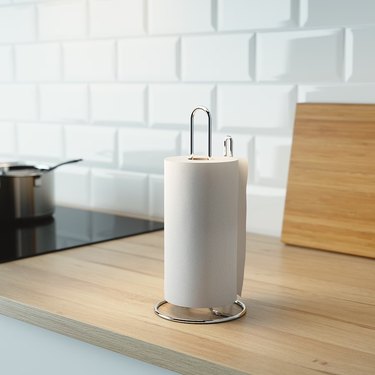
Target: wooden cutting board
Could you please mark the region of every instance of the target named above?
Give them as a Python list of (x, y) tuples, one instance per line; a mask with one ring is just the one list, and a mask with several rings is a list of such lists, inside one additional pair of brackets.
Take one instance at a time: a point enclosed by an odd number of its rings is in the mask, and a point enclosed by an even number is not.
[(285, 243), (370, 257), (375, 258), (375, 105), (363, 104), (298, 104), (297, 107), (283, 226), (282, 239)]

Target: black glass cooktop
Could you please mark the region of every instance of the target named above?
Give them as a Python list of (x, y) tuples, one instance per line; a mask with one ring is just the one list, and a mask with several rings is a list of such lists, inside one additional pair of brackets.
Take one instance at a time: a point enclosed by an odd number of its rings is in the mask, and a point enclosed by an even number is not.
[(163, 223), (154, 221), (125, 217), (109, 214), (85, 210), (63, 207), (57, 207), (53, 216), (49, 218), (19, 223), (0, 223), (0, 263), (56, 251), (64, 250), (75, 247), (82, 246), (133, 235), (156, 231), (163, 229)]

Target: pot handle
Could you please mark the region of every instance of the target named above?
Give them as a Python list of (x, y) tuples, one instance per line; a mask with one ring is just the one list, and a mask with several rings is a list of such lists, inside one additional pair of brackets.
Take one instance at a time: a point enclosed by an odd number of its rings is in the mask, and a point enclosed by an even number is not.
[(46, 172), (48, 172), (52, 171), (57, 168), (64, 165), (68, 164), (75, 163), (82, 161), (84, 159), (72, 159), (74, 160), (65, 161), (58, 164), (47, 169)]

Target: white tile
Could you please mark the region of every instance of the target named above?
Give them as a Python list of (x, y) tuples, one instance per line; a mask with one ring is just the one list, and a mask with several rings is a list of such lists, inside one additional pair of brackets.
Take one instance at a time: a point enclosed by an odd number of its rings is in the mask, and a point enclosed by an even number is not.
[(91, 85), (91, 101), (92, 121), (97, 122), (110, 122), (133, 123), (145, 123), (145, 107), (146, 85), (129, 84), (97, 84), (95, 85)]
[(149, 2), (149, 31), (156, 34), (161, 33), (180, 33), (203, 32), (213, 31), (214, 29), (213, 25), (212, 4), (212, 0), (181, 0), (177, 2), (174, 0), (153, 0)]
[(16, 136), (15, 127), (12, 123), (6, 122), (0, 122), (0, 153), (1, 155), (8, 154), (14, 154), (16, 151)]
[(268, 186), (286, 188), (288, 176), (289, 164), (292, 140), (291, 137), (279, 137), (257, 136), (255, 139), (255, 183)]
[(88, 113), (87, 102), (88, 90), (86, 85), (82, 84), (56, 84), (51, 85), (40, 85), (40, 108), (41, 118), (43, 121), (78, 122), (87, 121)]
[(148, 215), (148, 182), (147, 175), (139, 173), (112, 171), (114, 170), (106, 170), (92, 169), (92, 203), (93, 207), (97, 208), (113, 210), (125, 213), (133, 214)]
[(285, 189), (261, 187), (255, 186), (248, 186), (247, 195), (247, 231), (257, 233), (280, 237), (281, 235), (286, 193)]
[(57, 204), (74, 205), (82, 207), (89, 207), (90, 203), (90, 171), (88, 167), (74, 166), (65, 166), (55, 170), (55, 199)]
[(158, 174), (163, 173), (164, 161), (164, 157), (179, 155), (180, 149), (180, 137), (179, 132), (166, 130), (125, 128), (119, 130), (119, 162), (121, 168), (130, 171), (135, 171)]
[(336, 26), (343, 25), (341, 26), (375, 23), (375, 2), (372, 0), (332, 0), (328, 1), (324, 0), (307, 0), (306, 21), (303, 26)]
[(295, 87), (290, 85), (281, 86), (283, 85), (275, 86), (269, 85), (265, 86), (257, 85), (218, 85), (218, 123), (220, 129), (244, 129), (259, 128), (263, 129), (278, 128), (292, 128), (294, 120), (295, 107), (297, 96), (297, 91)]
[(375, 28), (374, 26), (368, 27), (352, 29), (353, 49), (353, 55), (352, 66), (353, 71), (350, 77), (350, 81), (362, 82), (366, 82), (375, 81), (375, 72), (374, 68), (375, 64)]
[(61, 159), (63, 156), (63, 133), (61, 125), (51, 124), (25, 123), (21, 123), (17, 125), (17, 146), (19, 155), (26, 157), (49, 159)]
[(15, 50), (16, 62), (16, 78), (20, 81), (55, 81), (61, 78), (61, 55), (60, 46), (57, 44), (37, 44), (33, 45), (28, 45), (16, 46)]
[[(213, 111), (213, 103), (214, 85), (192, 84), (172, 84), (158, 85), (150, 85), (149, 92), (149, 106), (150, 122), (155, 125), (162, 124), (174, 125), (177, 124), (188, 126), (190, 122), (190, 116), (193, 109), (200, 105), (207, 107), (211, 111)], [(195, 124), (207, 124), (206, 114), (203, 117), (202, 113), (197, 112)]]
[(150, 175), (149, 178), (149, 215), (152, 217), (162, 219), (164, 216), (164, 180), (163, 175)]
[(219, 0), (218, 7), (218, 30), (239, 30), (252, 29), (275, 28), (289, 27), (297, 25), (297, 0)]
[(181, 46), (182, 54), (182, 79), (188, 81), (245, 81), (251, 79), (254, 54), (254, 39), (253, 34), (240, 34), (236, 35), (204, 36), (183, 37)]
[(298, 102), (315, 102), (322, 103), (320, 102), (333, 103), (362, 103), (375, 104), (375, 84), (342, 84), (344, 85), (304, 86), (300, 86), (298, 92)]
[(174, 81), (178, 79), (177, 64), (177, 45), (178, 39), (174, 37), (158, 38), (138, 38), (134, 39), (130, 38), (119, 42), (119, 79), (129, 81)]
[(3, 46), (1, 47), (0, 48), (0, 81), (11, 81), (13, 78), (13, 65), (12, 52), (12, 48), (9, 46)]
[(35, 14), (34, 7), (30, 5), (21, 6), (14, 7), (4, 7), (0, 8), (0, 43), (28, 42), (35, 40)]
[(257, 79), (261, 81), (285, 81), (289, 82), (302, 81), (328, 82), (335, 81), (339, 81), (343, 78), (344, 34), (342, 30), (310, 30), (308, 31), (296, 31), (277, 33), (266, 33), (258, 35), (257, 44)]
[(144, 16), (144, 2), (137, 0), (90, 0), (90, 26), (91, 36), (97, 37), (135, 35), (139, 35), (144, 34), (144, 27), (145, 23)]
[(39, 36), (41, 40), (50, 40), (71, 39), (84, 37), (86, 34), (86, 5), (85, 1), (77, 0), (66, 0), (64, 1), (59, 1), (43, 2), (38, 5)]
[(64, 71), (66, 80), (77, 81), (112, 81), (114, 78), (114, 42), (110, 41), (91, 41), (87, 42), (77, 42), (67, 43), (63, 45), (64, 59)]
[(36, 87), (32, 85), (14, 85), (8, 84), (6, 85), (0, 85), (0, 119), (10, 120), (28, 120), (32, 121), (36, 119), (37, 115)]
[(116, 161), (116, 129), (111, 127), (97, 126), (67, 125), (65, 127), (65, 140), (66, 144), (65, 157), (70, 159), (83, 158), (86, 164), (93, 164), (107, 166), (113, 166)]

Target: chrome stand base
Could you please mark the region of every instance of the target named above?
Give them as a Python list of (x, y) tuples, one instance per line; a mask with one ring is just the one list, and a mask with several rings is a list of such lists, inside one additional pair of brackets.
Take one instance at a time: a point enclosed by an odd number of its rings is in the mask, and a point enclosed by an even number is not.
[(192, 308), (177, 306), (169, 303), (165, 300), (158, 302), (154, 307), (155, 314), (164, 319), (175, 322), (193, 324), (209, 324), (220, 323), (235, 320), (246, 314), (246, 307), (244, 303), (238, 300), (234, 301), (233, 304), (224, 307), (212, 308)]

